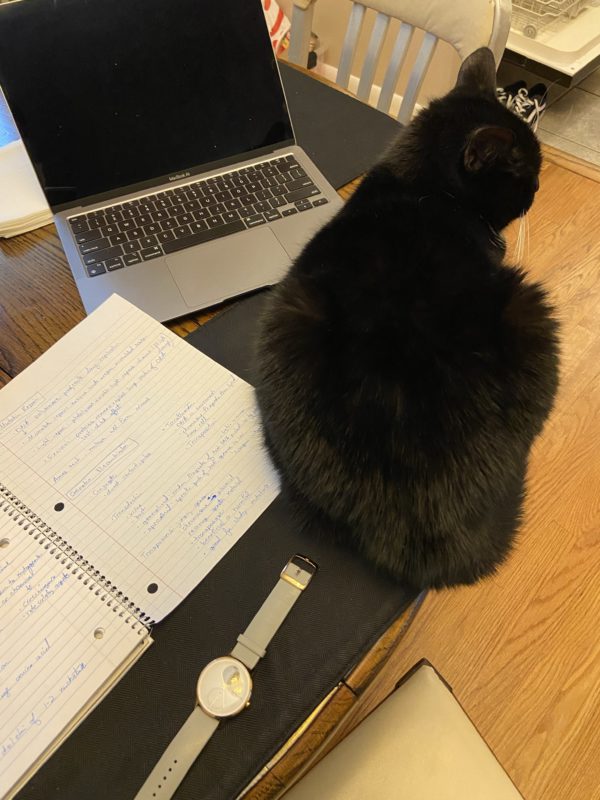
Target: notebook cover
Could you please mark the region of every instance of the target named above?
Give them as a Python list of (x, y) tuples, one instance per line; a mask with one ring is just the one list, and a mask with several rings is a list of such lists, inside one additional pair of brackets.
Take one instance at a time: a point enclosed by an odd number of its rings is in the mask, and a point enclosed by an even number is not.
[(283, 62), (280, 62), (280, 71), (297, 143), (302, 147), (333, 186), (338, 189), (365, 172), (378, 158), (401, 129), (400, 125), (395, 119)]
[[(285, 497), (280, 495), (209, 575), (173, 613), (153, 629), (154, 645), (18, 795), (19, 800), (83, 800), (132, 800), (160, 756), (193, 709), (197, 674), (210, 659), (231, 652), (238, 634), (244, 630), (276, 582), (278, 575), (290, 556), (299, 551), (317, 562), (320, 569), (274, 638), (265, 657), (254, 670), (254, 690), (251, 706), (237, 717), (222, 723), (176, 793), (176, 800), (233, 800), (332, 688), (354, 666), (414, 598), (413, 594), (388, 580), (346, 548), (334, 544), (323, 529), (301, 534), (294, 522)], [(189, 336), (188, 341), (248, 381), (254, 379), (253, 345), (256, 323), (266, 295), (265, 291), (243, 300)]]

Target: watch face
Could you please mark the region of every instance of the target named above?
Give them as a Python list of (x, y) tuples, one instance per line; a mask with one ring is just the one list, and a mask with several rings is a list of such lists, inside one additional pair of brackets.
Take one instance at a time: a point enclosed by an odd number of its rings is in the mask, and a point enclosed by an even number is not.
[(249, 703), (252, 687), (251, 677), (246, 667), (238, 660), (230, 656), (215, 659), (204, 668), (199, 677), (197, 687), (197, 698), (202, 709), (211, 716), (219, 718), (234, 716), (244, 709)]

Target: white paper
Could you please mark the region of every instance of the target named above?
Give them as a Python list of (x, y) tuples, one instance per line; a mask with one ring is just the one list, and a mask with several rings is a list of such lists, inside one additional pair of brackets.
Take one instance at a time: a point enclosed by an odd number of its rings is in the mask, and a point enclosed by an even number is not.
[(0, 479), (152, 620), (162, 619), (193, 589), (275, 498), (279, 489), (277, 476), (264, 450), (258, 411), (253, 388), (124, 300), (114, 295), (0, 392)]
[(118, 675), (131, 653), (142, 645), (143, 628), (129, 620), (122, 607), (107, 605), (93, 583), (78, 579), (71, 562), (53, 548), (45, 549), (48, 539), (34, 539), (35, 528), (18, 525), (17, 519), (0, 508), (0, 797), (4, 797), (9, 791), (82, 711), (111, 676)]
[(0, 236), (13, 236), (52, 222), (52, 215), (22, 141), (17, 140), (0, 148), (0, 185), (2, 189), (0, 193)]

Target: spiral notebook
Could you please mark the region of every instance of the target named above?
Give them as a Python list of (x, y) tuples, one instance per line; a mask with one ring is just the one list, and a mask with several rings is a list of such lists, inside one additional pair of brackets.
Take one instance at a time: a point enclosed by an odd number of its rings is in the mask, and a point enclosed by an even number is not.
[(121, 298), (113, 296), (0, 391), (0, 798), (12, 797), (152, 642), (149, 627), (172, 611), (217, 563), (278, 494), (278, 479), (263, 449), (258, 412), (252, 387)]

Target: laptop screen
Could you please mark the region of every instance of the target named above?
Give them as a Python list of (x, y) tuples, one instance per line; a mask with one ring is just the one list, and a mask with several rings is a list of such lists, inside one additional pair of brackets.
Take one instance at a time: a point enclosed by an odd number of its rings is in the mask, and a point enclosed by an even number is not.
[(143, 184), (220, 162), (292, 139), (292, 130), (260, 0), (20, 0), (0, 6), (0, 82), (50, 205), (64, 207), (85, 198)]

